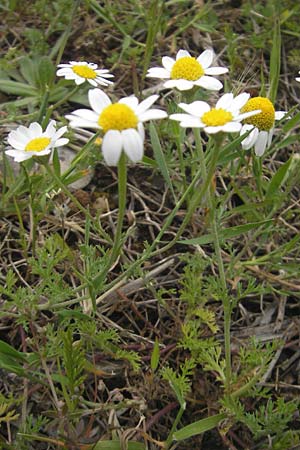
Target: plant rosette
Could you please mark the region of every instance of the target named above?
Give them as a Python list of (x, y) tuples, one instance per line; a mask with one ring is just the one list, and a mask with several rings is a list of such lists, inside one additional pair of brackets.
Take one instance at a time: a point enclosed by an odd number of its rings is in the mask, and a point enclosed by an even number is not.
[(224, 86), (218, 79), (214, 78), (214, 75), (221, 75), (227, 73), (228, 69), (224, 67), (210, 67), (213, 61), (214, 55), (213, 51), (209, 49), (202, 52), (198, 58), (192, 57), (188, 51), (180, 49), (178, 52), (175, 59), (165, 55), (162, 59), (162, 63), (163, 67), (153, 67), (148, 70), (147, 77), (164, 79), (168, 80), (164, 83), (164, 87), (169, 88), (176, 88), (181, 91), (190, 90), (195, 86), (214, 91), (218, 91)]
[(88, 94), (89, 102), (92, 109), (81, 109), (75, 110), (72, 114), (65, 116), (70, 122), (70, 128), (84, 128), (99, 129), (103, 131), (103, 139), (101, 144), (103, 156), (106, 164), (113, 166), (117, 165), (123, 150), (131, 162), (135, 162), (139, 161), (143, 158), (144, 148), (144, 138), (145, 136), (143, 122), (155, 119), (161, 119), (167, 117), (167, 113), (159, 109), (150, 109), (154, 102), (158, 99), (159, 95), (153, 95), (147, 98), (140, 103), (135, 96), (125, 97), (121, 99), (116, 103), (112, 103), (110, 99), (104, 92), (99, 89), (91, 89)]

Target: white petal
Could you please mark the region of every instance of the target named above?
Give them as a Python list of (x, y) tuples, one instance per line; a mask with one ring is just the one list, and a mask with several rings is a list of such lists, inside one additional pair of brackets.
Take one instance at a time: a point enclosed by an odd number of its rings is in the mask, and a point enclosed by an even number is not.
[(25, 138), (29, 140), (30, 139), (32, 139), (31, 132), (30, 134), (29, 129), (22, 125), (21, 125), (17, 128), (16, 133), (17, 131), (18, 135), (20, 134)]
[(294, 79), (297, 81), (300, 82), (300, 78), (298, 77)]
[(31, 158), (31, 155), (26, 152), (21, 152), (13, 150), (9, 150), (5, 151), (5, 154), (10, 156), (13, 157), (15, 162), (21, 162)]
[(205, 132), (209, 134), (215, 134), (221, 131), (223, 131), (223, 126), (206, 126), (204, 129)]
[(67, 68), (61, 68), (57, 70), (56, 75), (59, 76), (64, 76), (70, 73), (71, 75), (71, 70), (73, 69)]
[(253, 126), (253, 125), (248, 124), (244, 124), (240, 132), (240, 134), (241, 136), (249, 131), (250, 131), (249, 135), (241, 142), (242, 147), (244, 150), (248, 150), (255, 145), (259, 132), (258, 128)]
[(248, 93), (241, 93), (234, 98), (232, 103), (232, 107), (229, 108), (232, 110), (240, 110), (247, 102), (250, 96), (250, 94)]
[(222, 89), (223, 85), (220, 81), (212, 77), (204, 75), (205, 76), (200, 77), (199, 80), (195, 81), (194, 84), (198, 86), (202, 87), (209, 90), (217, 91), (221, 89)]
[(27, 139), (27, 142), (25, 144), (19, 140), (9, 135), (7, 139), (8, 143), (14, 148), (18, 150), (24, 150), (28, 141)]
[(223, 67), (211, 67), (206, 69), (205, 70), (205, 74), (208, 75), (220, 75), (224, 74), (228, 72), (228, 69)]
[(64, 138), (60, 138), (62, 139), (58, 139), (54, 142), (53, 147), (58, 147), (63, 146), (67, 144), (68, 144), (69, 140), (70, 139)]
[(17, 141), (21, 143), (25, 146), (28, 142), (29, 137), (23, 134), (16, 130), (14, 130), (9, 133), (8, 138), (12, 138)]
[(147, 75), (145, 76), (150, 77), (164, 79), (169, 79), (170, 77), (170, 72), (163, 68), (155, 67), (149, 69)]
[(288, 113), (285, 111), (276, 111), (275, 114), (275, 120), (280, 120)]
[[(55, 120), (51, 120), (47, 126), (47, 127), (43, 134), (44, 135), (48, 137), (51, 137), (55, 135), (56, 131), (56, 122)], [(66, 126), (65, 128), (67, 128)]]
[(75, 83), (76, 85), (80, 85), (84, 83), (86, 80), (87, 79), (78, 76), (75, 78), (74, 76)]
[(110, 130), (103, 136), (102, 147), (102, 151), (104, 159), (107, 165), (112, 166), (117, 166), (121, 153), (122, 149), (122, 137), (120, 131), (116, 130)]
[(100, 126), (95, 122), (93, 122), (79, 118), (75, 117), (77, 116), (68, 115), (66, 116), (65, 117), (70, 121), (69, 126), (72, 128), (83, 128), (100, 129)]
[(180, 113), (174, 113), (176, 114), (172, 114), (168, 117), (173, 120), (180, 121), (188, 120), (188, 119), (192, 117), (188, 114)]
[(142, 140), (143, 143), (145, 138), (145, 133), (143, 124), (140, 122), (139, 122), (137, 127), (138, 131), (139, 134)]
[(217, 109), (221, 108), (226, 110), (230, 109), (231, 104), (232, 106), (233, 98), (234, 98), (232, 93), (226, 93), (217, 101), (216, 106)]
[(272, 139), (274, 131), (274, 128), (271, 128), (268, 133), (268, 136), (267, 147), (271, 147), (270, 146), (272, 142)]
[(86, 79), (86, 81), (88, 81), (92, 86), (97, 87), (98, 83), (93, 79)]
[(172, 58), (167, 56), (164, 56), (162, 59), (162, 64), (165, 69), (170, 72), (171, 71), (173, 66), (175, 62), (176, 61)]
[(212, 50), (208, 49), (206, 50), (200, 54), (200, 55), (197, 59), (197, 60), (201, 65), (204, 68), (202, 69), (207, 69), (212, 63), (214, 54)]
[(137, 115), (144, 112), (152, 106), (153, 104), (159, 97), (158, 95), (151, 95), (140, 103), (137, 107), (135, 111)]
[(242, 126), (239, 122), (229, 122), (223, 126), (223, 131), (226, 132), (239, 132), (241, 130)]
[(129, 107), (135, 111), (138, 105), (138, 101), (137, 97), (133, 96), (128, 96), (130, 97), (125, 97), (121, 99), (120, 99), (118, 103), (125, 104)]
[(66, 131), (67, 133), (67, 126), (62, 126), (64, 127), (59, 128), (56, 132), (53, 137), (55, 139), (59, 139)]
[(150, 120), (161, 119), (165, 118), (167, 117), (167, 113), (165, 111), (158, 109), (149, 109), (138, 116), (140, 121), (143, 122)]
[(42, 134), (42, 128), (40, 124), (36, 122), (34, 122), (30, 124), (29, 128), (29, 132), (31, 136), (31, 138), (36, 138), (41, 136)]
[(209, 111), (210, 109), (210, 107), (206, 102), (202, 101), (195, 101), (189, 104), (181, 103), (180, 102), (178, 106), (184, 110), (186, 112), (194, 116), (201, 117), (204, 113)]
[(267, 144), (268, 136), (268, 132), (264, 131), (260, 131), (255, 144), (255, 153), (257, 156), (261, 156), (264, 154)]
[(176, 59), (176, 60), (180, 59), (184, 57), (191, 57), (190, 53), (188, 51), (181, 49), (177, 52)]
[(143, 157), (143, 142), (140, 135), (136, 130), (132, 129), (126, 129), (121, 132), (123, 141), (123, 144), (124, 150), (129, 159), (133, 162), (135, 162), (140, 161)]
[(180, 122), (180, 126), (184, 127), (185, 128), (203, 128), (204, 126), (204, 124), (198, 118), (191, 116), (187, 116), (185, 119)]
[(234, 119), (234, 120), (241, 121), (249, 117), (259, 114), (262, 111), (260, 110), (253, 110), (255, 111), (251, 111), (237, 115)]
[(89, 90), (88, 94), (89, 102), (92, 108), (95, 112), (99, 114), (105, 107), (110, 105), (111, 101), (107, 95), (101, 90), (97, 88), (98, 89), (93, 89)]
[(181, 79), (177, 79), (175, 80), (171, 80), (167, 81), (164, 83), (164, 87), (168, 88), (172, 88), (175, 87), (180, 90), (182, 91), (192, 89), (194, 85), (194, 82), (187, 80)]
[[(98, 121), (99, 115), (93, 111), (88, 109), (80, 109), (73, 111), (72, 115), (76, 116), (73, 118), (81, 118), (87, 121), (96, 122)], [(67, 118), (70, 116), (66, 116)]]

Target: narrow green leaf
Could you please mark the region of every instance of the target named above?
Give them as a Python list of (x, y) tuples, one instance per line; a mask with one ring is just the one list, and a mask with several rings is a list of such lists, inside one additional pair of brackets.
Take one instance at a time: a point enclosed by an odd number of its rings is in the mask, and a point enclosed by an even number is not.
[[(219, 236), (220, 240), (225, 239), (229, 239), (238, 236), (251, 230), (259, 227), (265, 224), (271, 224), (273, 221), (273, 219), (270, 219), (262, 221), (241, 225), (232, 227), (221, 230), (219, 230)], [(203, 245), (214, 242), (214, 234), (207, 234), (196, 238), (184, 240), (179, 241), (179, 243), (189, 245)]]
[(20, 64), (20, 71), (23, 77), (27, 82), (27, 83), (33, 87), (37, 87), (37, 63), (27, 56), (26, 56), (21, 59)]
[(220, 422), (226, 418), (226, 414), (219, 414), (200, 420), (189, 425), (179, 430), (173, 434), (174, 440), (179, 441), (184, 440), (196, 435), (203, 433), (216, 427)]
[(45, 56), (42, 56), (40, 60), (38, 67), (38, 83), (41, 89), (46, 88), (46, 86), (50, 86), (52, 84), (55, 74), (55, 69), (53, 64), (49, 57)]
[(24, 83), (22, 83), (10, 80), (3, 80), (2, 78), (0, 85), (0, 91), (10, 94), (16, 95), (31, 96), (36, 96), (38, 93), (37, 89), (30, 86)]
[(283, 164), (277, 171), (272, 178), (267, 191), (265, 199), (269, 199), (273, 197), (277, 195), (278, 191), (285, 181), (288, 176), (289, 170), (292, 162), (292, 158), (291, 158)]
[(280, 23), (278, 18), (275, 19), (272, 46), (270, 61), (270, 86), (268, 98), (274, 103), (275, 103), (277, 95), (278, 86), (280, 74), (281, 56), (281, 40)]
[(151, 357), (151, 368), (153, 372), (157, 369), (159, 362), (160, 355), (159, 342), (157, 338), (156, 337), (152, 352)]
[(4, 341), (0, 341), (0, 354), (4, 354), (10, 357), (24, 361), (26, 361), (26, 357), (23, 353), (18, 351)]
[(54, 171), (59, 178), (61, 174), (60, 160), (58, 154), (57, 148), (55, 148), (53, 152), (53, 167)]
[(153, 123), (150, 123), (150, 137), (153, 150), (155, 158), (162, 174), (165, 180), (173, 195), (175, 202), (176, 198), (169, 173), (167, 164), (160, 143), (159, 138), (154, 125)]
[(294, 116), (287, 120), (285, 124), (283, 125), (282, 129), (284, 133), (286, 133), (298, 125), (299, 125), (300, 121), (300, 112), (294, 115)]

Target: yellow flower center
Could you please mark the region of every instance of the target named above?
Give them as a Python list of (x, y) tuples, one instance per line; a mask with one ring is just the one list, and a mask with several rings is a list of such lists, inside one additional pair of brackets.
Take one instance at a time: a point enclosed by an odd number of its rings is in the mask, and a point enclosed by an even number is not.
[(221, 108), (218, 109), (214, 108), (209, 111), (203, 114), (202, 118), (201, 116), (201, 121), (207, 126), (220, 126), (224, 125), (232, 120), (233, 116), (231, 113)]
[(89, 79), (93, 79), (97, 77), (96, 71), (87, 66), (83, 65), (75, 65), (71, 67), (73, 68), (72, 69), (75, 74), (83, 78)]
[(243, 113), (256, 110), (261, 110), (261, 112), (244, 120), (243, 123), (251, 124), (258, 128), (259, 130), (268, 131), (274, 126), (275, 118), (275, 110), (273, 105), (271, 101), (264, 97), (256, 97), (249, 99), (240, 111)]
[(197, 80), (204, 75), (204, 70), (201, 64), (193, 57), (186, 56), (179, 59), (175, 62), (172, 68), (171, 73), (171, 79), (183, 79), (193, 81)]
[(98, 119), (98, 123), (105, 133), (109, 130), (119, 130), (119, 131), (131, 128), (136, 128), (138, 123), (138, 119), (136, 115), (132, 109), (128, 106), (124, 104), (119, 103), (110, 105), (103, 109)]
[(50, 144), (51, 140), (50, 138), (44, 137), (38, 137), (40, 138), (35, 138), (28, 142), (25, 148), (25, 151), (32, 152), (38, 152), (42, 151)]

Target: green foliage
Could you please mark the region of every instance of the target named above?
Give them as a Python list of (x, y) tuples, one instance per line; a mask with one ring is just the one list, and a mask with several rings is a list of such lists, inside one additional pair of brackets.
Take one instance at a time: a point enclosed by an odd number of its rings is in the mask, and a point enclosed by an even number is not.
[(191, 389), (191, 377), (193, 376), (193, 372), (196, 364), (193, 358), (187, 359), (184, 363), (180, 365), (180, 373), (179, 373), (170, 367), (164, 367), (161, 371), (162, 377), (169, 382), (171, 387), (174, 392), (181, 407), (181, 408), (185, 409), (186, 402), (185, 399), (187, 395)]

